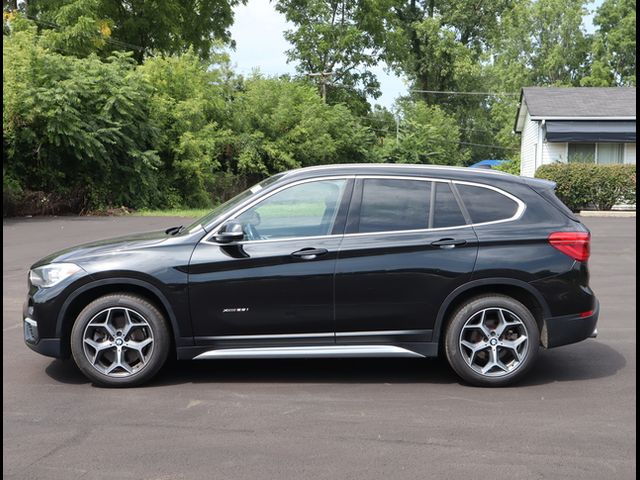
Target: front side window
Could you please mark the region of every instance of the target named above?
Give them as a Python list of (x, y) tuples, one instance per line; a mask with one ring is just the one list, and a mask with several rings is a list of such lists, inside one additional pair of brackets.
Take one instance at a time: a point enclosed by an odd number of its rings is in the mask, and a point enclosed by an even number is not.
[(364, 179), (363, 185), (358, 232), (365, 233), (425, 229), (429, 227), (429, 219), (431, 190), (431, 182), (414, 180), (392, 179)]
[(343, 194), (347, 183), (344, 178), (334, 180), (322, 180), (299, 184), (285, 189), (274, 194), (239, 215), (236, 219), (243, 224), (245, 235), (248, 240), (257, 240), (328, 235), (332, 234), (332, 230), (336, 219)]
[(510, 219), (515, 215), (518, 209), (518, 204), (510, 198), (494, 190), (488, 188), (463, 184), (457, 184), (456, 186), (469, 213), (472, 223), (476, 224)]
[(264, 180), (223, 203), (215, 208), (210, 212), (187, 227), (184, 231), (189, 233), (192, 229), (201, 227), (207, 229), (207, 225), (214, 221), (218, 217), (222, 216), (227, 212), (238, 206), (244, 201), (264, 188), (274, 183), (282, 177), (282, 174), (278, 174)]

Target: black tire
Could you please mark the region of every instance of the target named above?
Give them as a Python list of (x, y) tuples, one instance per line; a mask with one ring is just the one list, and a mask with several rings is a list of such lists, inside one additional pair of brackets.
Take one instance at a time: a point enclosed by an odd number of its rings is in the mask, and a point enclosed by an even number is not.
[[(73, 358), (82, 373), (95, 384), (106, 387), (131, 387), (138, 386), (148, 381), (157, 374), (167, 360), (171, 344), (169, 324), (156, 306), (143, 297), (127, 293), (116, 293), (103, 296), (91, 302), (79, 314), (73, 326), (70, 341)], [(114, 312), (122, 312), (121, 319), (125, 318), (125, 312), (137, 322), (142, 323), (146, 322), (147, 326), (137, 326), (135, 335), (141, 336), (143, 340), (152, 340), (148, 346), (138, 354), (133, 348), (126, 354), (137, 363), (130, 373), (123, 368), (110, 374), (104, 372), (99, 361), (95, 367), (88, 357), (85, 345), (85, 334), (93, 329), (103, 330), (106, 336), (103, 340), (114, 345), (105, 349), (105, 355), (116, 356), (115, 349), (127, 350), (126, 344), (121, 343), (119, 347), (115, 347), (115, 338), (108, 334), (105, 328), (89, 326), (90, 322), (102, 321), (100, 316), (104, 315), (107, 319), (111, 313), (110, 308)], [(134, 334), (132, 329), (130, 334), (118, 341), (124, 342)], [(97, 355), (97, 351), (90, 347), (88, 351)], [(142, 363), (143, 351), (147, 357)], [(109, 362), (109, 356), (100, 361)], [(118, 330), (117, 335), (122, 335), (122, 330)], [(115, 313), (114, 322), (119, 320)]]
[[(485, 387), (500, 387), (510, 385), (522, 378), (536, 361), (539, 349), (540, 337), (539, 327), (534, 317), (527, 307), (513, 298), (498, 294), (489, 294), (472, 298), (460, 306), (450, 318), (445, 335), (445, 351), (448, 362), (456, 373), (464, 380), (473, 385)], [(515, 324), (500, 337), (496, 337), (496, 331), (488, 327), (489, 335), (485, 337), (483, 329), (475, 328), (475, 324), (491, 325), (493, 314), (497, 320), (500, 314), (509, 321)], [(506, 359), (484, 374), (480, 370), (491, 366), (491, 349), (495, 349), (497, 358), (501, 360), (500, 355)], [(512, 348), (501, 346), (507, 344), (507, 340), (516, 340), (524, 335), (526, 339), (515, 353)], [(463, 340), (483, 348), (474, 354), (471, 349), (462, 345)], [(471, 342), (469, 335), (475, 335), (477, 343)], [(487, 316), (487, 320), (483, 321), (482, 311)], [(503, 366), (513, 369), (510, 371), (504, 370)], [(464, 336), (460, 336), (466, 324)], [(491, 347), (491, 342), (497, 343)]]

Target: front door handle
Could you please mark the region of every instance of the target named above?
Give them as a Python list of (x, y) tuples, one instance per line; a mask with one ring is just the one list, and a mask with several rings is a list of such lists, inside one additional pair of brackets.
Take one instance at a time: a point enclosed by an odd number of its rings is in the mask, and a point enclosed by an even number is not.
[(445, 249), (450, 249), (454, 248), (459, 245), (463, 245), (466, 244), (466, 240), (460, 240), (452, 238), (445, 238), (432, 242), (431, 245), (435, 247), (439, 247)]
[(312, 260), (320, 256), (328, 253), (328, 250), (321, 248), (305, 248), (291, 253), (291, 256), (305, 260)]

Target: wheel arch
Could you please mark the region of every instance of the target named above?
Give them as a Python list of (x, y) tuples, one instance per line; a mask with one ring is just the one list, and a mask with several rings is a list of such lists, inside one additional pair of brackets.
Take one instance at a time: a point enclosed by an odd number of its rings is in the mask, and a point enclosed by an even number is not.
[(94, 300), (102, 296), (114, 293), (126, 293), (140, 295), (153, 303), (165, 316), (169, 320), (171, 327), (170, 335), (172, 340), (171, 348), (175, 351), (177, 341), (180, 336), (180, 331), (177, 319), (174, 311), (166, 297), (157, 287), (146, 281), (137, 279), (123, 277), (98, 280), (84, 285), (72, 293), (64, 302), (58, 314), (56, 325), (56, 337), (61, 339), (61, 352), (64, 358), (68, 358), (71, 354), (70, 343), (70, 335), (73, 324), (81, 310)]
[(459, 287), (446, 297), (439, 310), (437, 315), (432, 338), (442, 347), (444, 334), (446, 330), (446, 326), (452, 312), (465, 301), (473, 297), (484, 294), (501, 294), (509, 296), (523, 303), (532, 313), (541, 332), (544, 324), (544, 319), (550, 316), (548, 305), (542, 296), (534, 287), (523, 281), (507, 278), (486, 278), (469, 282)]

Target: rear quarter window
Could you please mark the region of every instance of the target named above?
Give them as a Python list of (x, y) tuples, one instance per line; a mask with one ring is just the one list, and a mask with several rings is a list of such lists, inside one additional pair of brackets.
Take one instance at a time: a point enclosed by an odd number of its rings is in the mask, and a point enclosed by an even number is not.
[(484, 223), (505, 220), (512, 218), (518, 212), (518, 203), (500, 192), (484, 187), (462, 184), (455, 184), (458, 190), (468, 212), (471, 218), (472, 224)]

